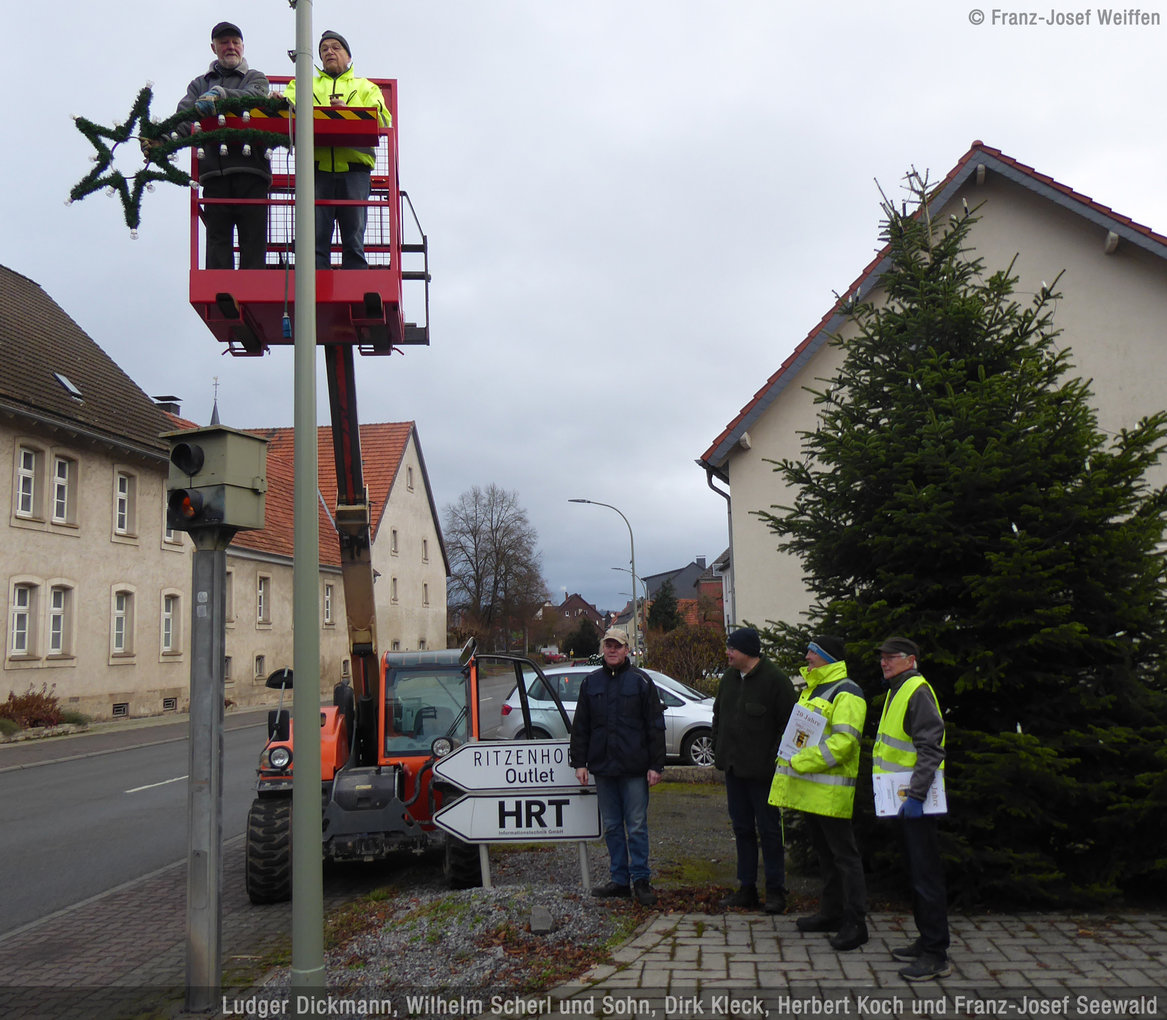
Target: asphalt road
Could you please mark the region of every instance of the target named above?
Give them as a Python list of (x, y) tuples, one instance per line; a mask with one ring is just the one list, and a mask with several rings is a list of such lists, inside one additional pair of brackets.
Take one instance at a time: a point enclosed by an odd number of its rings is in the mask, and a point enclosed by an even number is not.
[[(4, 863), (5, 882), (0, 883), (0, 934), (186, 859), (188, 745), (185, 721), (0, 747), (0, 858)], [(242, 834), (254, 789), (256, 761), (264, 739), (264, 713), (249, 713), (227, 721), (224, 738), (223, 839)]]

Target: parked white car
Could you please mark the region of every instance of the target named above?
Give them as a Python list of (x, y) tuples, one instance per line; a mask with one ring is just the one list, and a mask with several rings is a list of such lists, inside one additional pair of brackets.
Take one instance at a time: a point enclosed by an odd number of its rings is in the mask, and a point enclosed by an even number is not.
[[(650, 669), (645, 671), (653, 680), (663, 704), (666, 729), (666, 755), (687, 765), (713, 766), (712, 727), (713, 699), (665, 674)], [(567, 733), (554, 701), (536, 673), (527, 677), (527, 684), (533, 739), (564, 739)], [(595, 666), (548, 667), (544, 672), (558, 695), (569, 718), (573, 719), (579, 692), (584, 677), (595, 670)], [(515, 686), (500, 709), (502, 717), (498, 736), (502, 739), (517, 739), (523, 736), (524, 725), (519, 693)]]

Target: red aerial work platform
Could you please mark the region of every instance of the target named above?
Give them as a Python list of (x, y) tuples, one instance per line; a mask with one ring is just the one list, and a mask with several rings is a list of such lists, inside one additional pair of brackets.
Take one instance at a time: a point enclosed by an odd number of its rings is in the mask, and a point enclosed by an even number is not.
[[(339, 246), (333, 245), (334, 269), (316, 271), (317, 344), (353, 346), (365, 354), (390, 354), (395, 347), (428, 343), (428, 246), (407, 195), (399, 188), (397, 83), (394, 79), (372, 79), (381, 89), (392, 119), (391, 127), (380, 126), (374, 110), (314, 108), (314, 134), (318, 144), (375, 148), (365, 241), (366, 270), (339, 269)], [(231, 355), (260, 356), (271, 346), (292, 344), (295, 300), (294, 160), (288, 147), (272, 151), (272, 185), (268, 200), (268, 238), (265, 270), (209, 270), (201, 268), (202, 208), (223, 200), (204, 198), (196, 188), (191, 189), (190, 302)], [(224, 126), (214, 116), (201, 122), (206, 131), (223, 126), (276, 132), (292, 136), (294, 119), (287, 110), (271, 117), (255, 109), (246, 117), (228, 117)], [(405, 322), (402, 302), (404, 281), (423, 285), (424, 320), (420, 323)], [(403, 213), (407, 205), (418, 241), (403, 241)], [(273, 95), (281, 93), (289, 78), (272, 76)], [(402, 255), (413, 256), (416, 268), (403, 269)], [(197, 177), (197, 160), (192, 149), (192, 176)]]

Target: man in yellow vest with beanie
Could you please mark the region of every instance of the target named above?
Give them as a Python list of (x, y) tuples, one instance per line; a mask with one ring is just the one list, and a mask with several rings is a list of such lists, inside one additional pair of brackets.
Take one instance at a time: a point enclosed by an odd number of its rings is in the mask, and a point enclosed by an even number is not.
[[(331, 265), (331, 242), (335, 225), (339, 225), (342, 254), (341, 269), (356, 270), (369, 268), (363, 251), (368, 209), (366, 204), (346, 205), (319, 204), (338, 200), (368, 203), (371, 192), (371, 173), (375, 166), (375, 154), (372, 148), (318, 147), (314, 150), (315, 174), (316, 269), (329, 269)], [(312, 103), (317, 106), (334, 108), (353, 107), (376, 108), (379, 124), (390, 127), (391, 116), (379, 87), (368, 79), (356, 76), (352, 66), (352, 54), (347, 40), (336, 31), (322, 32), (318, 52), (322, 66), (314, 74)], [(294, 107), (296, 99), (296, 81), (292, 79), (283, 95)]]
[(912, 892), (914, 916), (920, 937), (911, 944), (891, 951), (894, 958), (909, 964), (898, 973), (910, 982), (931, 980), (951, 973), (945, 880), (939, 848), (937, 816), (924, 814), (922, 805), (938, 769), (943, 770), (945, 757), (945, 727), (935, 692), (917, 669), (920, 648), (905, 637), (890, 637), (879, 648), (881, 671), (888, 688), (873, 752), (873, 773), (910, 773), (911, 777), (899, 815)]
[(802, 932), (833, 932), (829, 942), (838, 952), (855, 949), (867, 942), (865, 877), (851, 822), (860, 753), (860, 739), (866, 715), (866, 703), (861, 688), (848, 677), (843, 638), (818, 635), (809, 644), (801, 674), (806, 682), (798, 703), (805, 711), (825, 717), (826, 724), (819, 741), (796, 752), (789, 761), (779, 758), (771, 787), (770, 804), (802, 811), (818, 858), (823, 885), (818, 912), (798, 919), (797, 926)]

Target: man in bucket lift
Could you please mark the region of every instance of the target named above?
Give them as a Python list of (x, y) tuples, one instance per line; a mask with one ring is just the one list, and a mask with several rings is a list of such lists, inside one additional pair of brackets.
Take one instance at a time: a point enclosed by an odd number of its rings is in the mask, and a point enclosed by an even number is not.
[[(316, 244), (316, 269), (330, 269), (330, 248), (335, 223), (339, 224), (342, 252), (341, 268), (345, 270), (369, 268), (364, 253), (364, 236), (367, 218), (367, 205), (338, 206), (319, 203), (341, 200), (368, 202), (371, 190), (371, 173), (375, 163), (374, 150), (366, 148), (316, 147), (315, 154)], [(390, 115), (379, 87), (367, 79), (355, 76), (352, 69), (351, 49), (343, 36), (333, 31), (325, 31), (321, 37), (318, 50), (322, 68), (317, 70), (313, 80), (313, 105), (327, 107), (376, 107), (381, 126), (390, 126)], [(288, 84), (284, 94), (290, 105), (295, 105), (295, 79)]]

